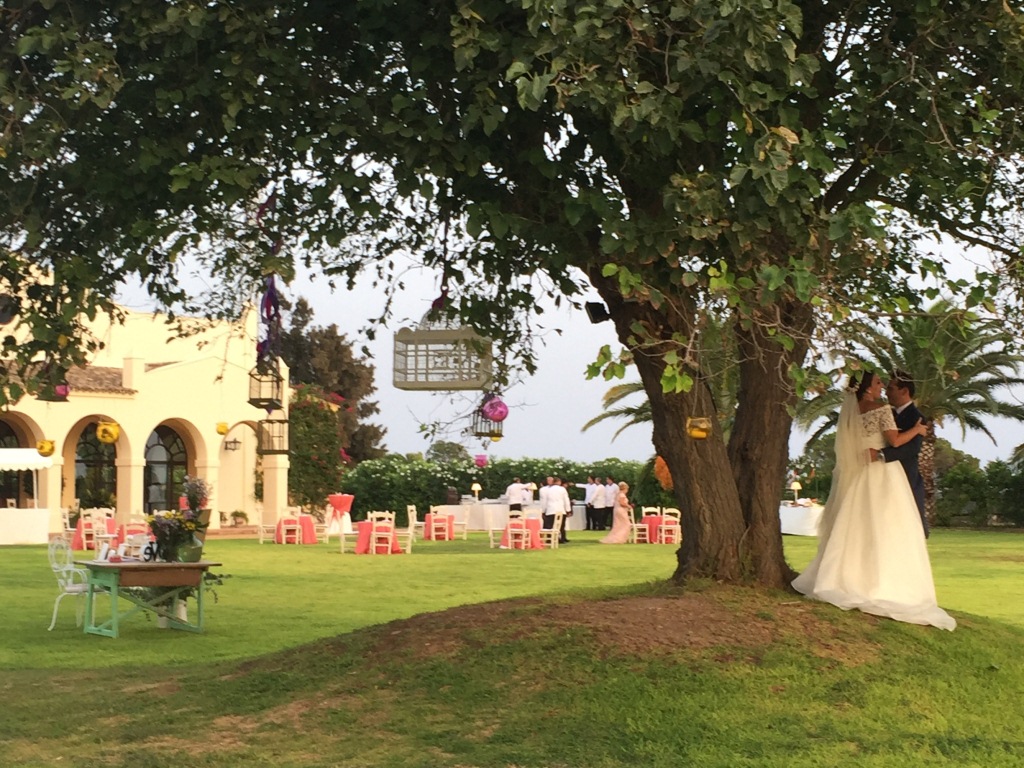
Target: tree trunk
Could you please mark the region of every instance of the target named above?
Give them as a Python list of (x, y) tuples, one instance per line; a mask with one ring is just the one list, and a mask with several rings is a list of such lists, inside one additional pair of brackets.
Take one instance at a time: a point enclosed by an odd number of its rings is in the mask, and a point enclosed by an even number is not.
[(925, 493), (925, 515), (930, 529), (935, 526), (937, 500), (936, 495), (935, 462), (935, 447), (936, 437), (934, 420), (927, 424), (927, 433), (924, 437), (918, 459), (918, 468), (923, 481)]
[[(630, 348), (652, 406), (654, 448), (669, 467), (682, 514), (683, 540), (677, 555), (678, 565), (672, 579), (680, 581), (691, 575), (732, 582), (753, 581), (783, 589), (794, 576), (783, 556), (778, 508), (784, 484), (791, 419), (786, 407), (795, 397), (787, 376), (790, 365), (801, 363), (807, 350), (806, 342), (787, 352), (773, 340), (753, 333), (740, 334), (740, 401), (728, 449), (724, 443), (715, 403), (707, 384), (699, 376), (689, 393), (662, 393), (663, 355), (674, 338), (693, 338), (696, 308), (678, 295), (674, 313), (662, 312), (643, 301), (624, 301), (607, 282), (595, 280), (614, 320), (620, 340)], [(814, 322), (810, 309), (797, 304), (779, 308), (790, 327), (798, 327), (806, 339)], [(687, 436), (687, 418), (708, 417), (714, 428), (705, 440)], [(635, 323), (641, 323), (649, 336), (665, 344), (631, 345)]]
[(779, 588), (787, 587), (796, 574), (785, 561), (781, 535), (779, 505), (784, 492), (792, 419), (788, 406), (795, 405), (796, 395), (788, 374), (790, 366), (801, 364), (806, 354), (814, 317), (809, 306), (796, 303), (780, 306), (784, 322), (796, 339), (794, 348), (788, 351), (775, 341), (760, 334), (757, 329), (737, 332), (740, 354), (740, 388), (735, 420), (730, 437), (728, 452), (732, 473), (740, 500), (746, 531), (741, 553), (749, 576), (760, 583)]

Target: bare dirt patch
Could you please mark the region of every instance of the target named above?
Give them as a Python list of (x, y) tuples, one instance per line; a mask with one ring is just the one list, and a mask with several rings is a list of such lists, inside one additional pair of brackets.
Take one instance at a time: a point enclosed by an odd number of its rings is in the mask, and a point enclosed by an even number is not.
[(453, 657), (468, 647), (515, 639), (562, 633), (585, 635), (597, 656), (671, 655), (701, 653), (722, 648), (721, 660), (755, 655), (777, 641), (804, 644), (810, 654), (853, 666), (876, 658), (877, 646), (870, 637), (878, 619), (860, 614), (860, 630), (838, 629), (835, 622), (819, 613), (824, 606), (755, 589), (717, 585), (711, 589), (663, 596), (642, 596), (608, 600), (550, 601), (535, 598), (461, 607), (394, 622), (376, 629), (375, 646), (383, 658), (398, 654), (416, 658)]

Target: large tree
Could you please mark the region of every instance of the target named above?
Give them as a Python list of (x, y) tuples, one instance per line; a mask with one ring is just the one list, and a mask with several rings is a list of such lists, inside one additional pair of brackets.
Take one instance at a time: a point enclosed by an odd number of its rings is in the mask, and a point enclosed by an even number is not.
[(331, 419), (337, 423), (342, 446), (351, 460), (356, 462), (383, 456), (386, 451), (381, 444), (385, 431), (381, 426), (369, 422), (379, 411), (378, 403), (370, 399), (376, 389), (374, 382), (374, 367), (363, 357), (357, 355), (351, 342), (332, 324), (326, 327), (312, 325), (313, 312), (308, 302), (300, 296), (293, 307), (284, 301), (285, 310), (291, 310), (288, 328), (280, 333), (280, 355), (289, 367), (292, 384), (310, 385), (332, 395), (336, 406), (331, 412)]
[[(864, 308), (882, 315), (915, 306), (906, 276), (941, 272), (941, 259), (918, 246), (936, 233), (1004, 255), (1011, 268), (1001, 285), (1015, 287), (1022, 64), (1020, 2), (729, 1), (405, 0), (194, 2), (182, 0), (21, 0), (0, 8), (3, 170), (0, 192), (0, 278), (10, 283), (34, 347), (3, 340), (11, 371), (37, 381), (19, 362), (44, 352), (55, 371), (76, 358), (75, 312), (97, 308), (125, 276), (140, 276), (162, 300), (187, 301), (174, 280), (176, 258), (188, 252), (233, 286), (272, 270), (288, 275), (292, 254), (321, 264), (328, 278), (345, 278), (370, 265), (387, 281), (391, 254), (411, 252), (442, 274), (439, 306), (497, 339), (499, 362), (530, 367), (536, 291), (574, 296), (584, 275), (603, 298), (651, 401), (655, 448), (670, 466), (685, 521), (677, 577), (692, 573), (782, 585), (788, 576), (776, 514), (794, 400), (811, 376), (806, 356), (816, 334), (835, 331)], [(708, 308), (731, 319), (737, 340), (738, 406), (728, 444), (718, 428), (703, 442), (686, 438), (686, 419), (714, 415), (716, 406), (701, 372), (700, 331)], [(958, 285), (977, 303), (995, 293), (995, 277), (979, 286)], [(613, 375), (624, 366), (610, 350), (598, 360)], [(26, 261), (54, 273), (52, 285), (25, 268)]]

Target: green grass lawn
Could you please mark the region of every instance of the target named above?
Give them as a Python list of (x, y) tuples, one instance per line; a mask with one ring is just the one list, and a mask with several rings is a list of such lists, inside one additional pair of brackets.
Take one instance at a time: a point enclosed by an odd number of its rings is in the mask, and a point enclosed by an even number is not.
[[(517, 552), (490, 550), (483, 536), (447, 543), (418, 542), (412, 556), (374, 557), (337, 554), (336, 546), (292, 547), (212, 539), (206, 553), (231, 574), (207, 612), (207, 632), (197, 635), (161, 630), (141, 616), (123, 623), (120, 639), (86, 636), (75, 625), (72, 598), (65, 599), (55, 631), (46, 632), (56, 590), (41, 546), (0, 549), (5, 618), (0, 629), (0, 690), (5, 695), (0, 734), (0, 764), (13, 768), (55, 766), (480, 766), (1017, 766), (1024, 749), (1017, 712), (1024, 685), (1024, 535), (938, 531), (929, 543), (940, 603), (961, 622), (953, 634), (849, 613), (786, 593), (695, 582), (684, 592), (663, 584), (675, 565), (672, 546), (598, 546), (596, 534), (574, 533), (572, 544), (557, 551)], [(799, 569), (813, 556), (815, 539), (786, 537), (787, 557)]]

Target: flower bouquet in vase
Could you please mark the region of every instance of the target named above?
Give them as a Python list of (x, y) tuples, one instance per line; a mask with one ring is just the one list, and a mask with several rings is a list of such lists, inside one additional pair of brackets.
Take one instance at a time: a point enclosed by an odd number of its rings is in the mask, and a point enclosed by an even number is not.
[(188, 509), (156, 513), (148, 518), (149, 525), (155, 539), (158, 559), (169, 562), (196, 562), (201, 559), (205, 533), (209, 524), (209, 510), (202, 509), (208, 498), (211, 489), (209, 483), (201, 478), (186, 475), (182, 493), (187, 500)]

